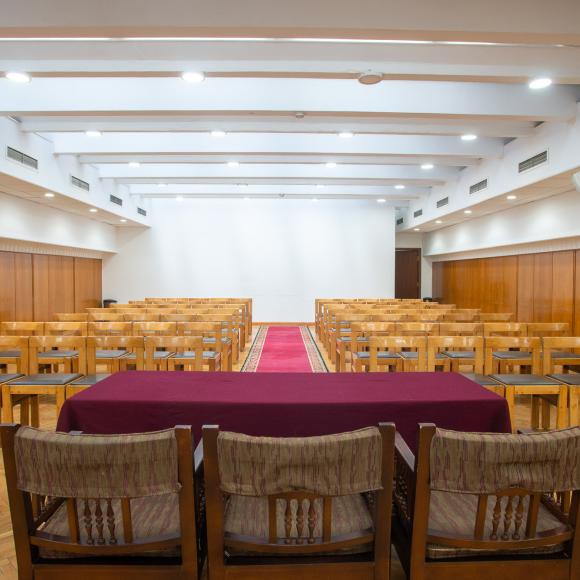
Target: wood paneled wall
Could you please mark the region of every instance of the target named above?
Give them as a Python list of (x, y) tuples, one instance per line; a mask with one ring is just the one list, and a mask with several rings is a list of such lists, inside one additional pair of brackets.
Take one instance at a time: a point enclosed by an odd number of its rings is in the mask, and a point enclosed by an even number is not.
[(87, 307), (97, 307), (101, 305), (102, 295), (101, 284), (102, 260), (97, 259), (0, 251), (0, 321), (51, 321), (56, 312), (81, 312)]
[(568, 322), (580, 336), (580, 250), (565, 251), (442, 262), (433, 263), (433, 298), (465, 308), (480, 308), (485, 312), (512, 312), (521, 322)]

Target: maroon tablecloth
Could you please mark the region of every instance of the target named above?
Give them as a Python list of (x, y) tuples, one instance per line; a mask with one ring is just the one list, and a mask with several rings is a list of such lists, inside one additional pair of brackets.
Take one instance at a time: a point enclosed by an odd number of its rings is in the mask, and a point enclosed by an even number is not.
[(192, 425), (196, 442), (200, 437), (202, 424), (218, 424), (223, 429), (255, 435), (286, 436), (307, 436), (341, 432), (376, 424), (382, 421), (393, 421), (407, 442), (413, 447), (418, 422), (433, 422), (441, 427), (466, 431), (506, 432), (510, 430), (508, 409), (504, 400), (461, 375), (453, 373), (271, 373), (143, 372), (130, 371), (115, 374), (66, 401), (59, 418), (58, 431), (76, 430), (102, 434), (140, 432), (163, 429), (179, 424)]

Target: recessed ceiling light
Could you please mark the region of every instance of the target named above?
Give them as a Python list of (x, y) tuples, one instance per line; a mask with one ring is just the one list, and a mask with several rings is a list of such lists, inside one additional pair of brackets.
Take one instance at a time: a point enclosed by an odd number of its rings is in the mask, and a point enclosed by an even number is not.
[(338, 134), (338, 135), (340, 138), (347, 139), (354, 137), (354, 133), (353, 133), (349, 131), (344, 131), (339, 133)]
[(45, 194), (44, 192), (44, 197), (47, 198), (54, 198), (55, 196), (55, 194), (51, 192), (46, 192)]
[(158, 187), (162, 188), (167, 187), (167, 184), (165, 183), (158, 183)]
[(29, 74), (24, 72), (13, 71), (5, 72), (5, 78), (13, 82), (21, 84), (25, 84), (31, 82), (31, 78)]
[(214, 130), (212, 131), (211, 132), (211, 136), (214, 137), (219, 138), (224, 137), (226, 136), (226, 132), (222, 130)]
[(466, 215), (472, 214), (472, 210), (464, 210), (464, 214), (468, 214)]
[(424, 163), (426, 164), (422, 164), (421, 167), (422, 170), (430, 170), (434, 168), (434, 164), (430, 163)]
[(91, 213), (97, 213), (98, 211), (98, 209), (94, 208), (90, 208), (89, 211)]
[(244, 200), (249, 201), (250, 199), (250, 197), (244, 197)]
[(183, 201), (184, 197), (183, 199), (183, 196), (178, 196), (174, 199), (179, 202)]
[(385, 203), (386, 201), (386, 199), (382, 198), (378, 199), (377, 198), (377, 203)]
[(398, 184), (394, 186), (396, 190), (401, 190), (405, 189), (405, 185), (401, 184)]
[(377, 84), (381, 82), (383, 77), (382, 73), (369, 70), (365, 72), (360, 74), (358, 78), (358, 82), (364, 85), (372, 85)]
[(312, 201), (313, 202), (318, 202), (318, 199), (317, 198), (313, 198)]
[(414, 231), (418, 232), (419, 230), (420, 232), (420, 228), (414, 228)]
[(435, 224), (436, 223), (437, 224), (441, 224), (443, 223), (442, 220), (436, 220)]
[(231, 161), (227, 162), (228, 167), (237, 167), (241, 164), (237, 161)]
[(466, 141), (473, 141), (477, 139), (478, 138), (477, 135), (473, 134), (465, 134), (461, 136), (461, 140)]
[(100, 137), (102, 136), (102, 132), (98, 130), (88, 130), (84, 132), (87, 137), (96, 138)]
[(132, 161), (128, 163), (128, 165), (129, 167), (136, 168), (140, 167), (140, 162)]
[(337, 163), (335, 162), (327, 162), (326, 165), (327, 168), (333, 168), (337, 167)]
[(126, 223), (127, 221), (127, 219), (120, 219), (121, 224), (122, 223)]
[(543, 89), (548, 87), (553, 83), (552, 79), (544, 77), (542, 78), (536, 78), (531, 80), (528, 85), (530, 89), (536, 90)]
[(323, 184), (317, 184), (316, 187), (317, 189), (321, 189), (325, 187)]
[(205, 79), (205, 74), (201, 72), (183, 72), (181, 75), (182, 80), (189, 83), (200, 83), (204, 81)]
[(517, 196), (515, 195), (509, 195), (505, 198), (508, 200), (513, 201), (511, 200), (516, 200), (517, 198)]
[(246, 183), (242, 183), (238, 184), (239, 187), (243, 187), (244, 188), (248, 187), (248, 184)]

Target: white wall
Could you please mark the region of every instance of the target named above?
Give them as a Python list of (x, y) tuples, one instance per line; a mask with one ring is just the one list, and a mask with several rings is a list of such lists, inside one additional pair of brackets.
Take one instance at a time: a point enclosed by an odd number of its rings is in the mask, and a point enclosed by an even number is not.
[(86, 250), (97, 253), (104, 252), (110, 253), (116, 251), (116, 227), (107, 224), (13, 196), (0, 193), (0, 239), (66, 248)]
[(315, 297), (392, 297), (394, 293), (394, 208), (381, 206), (371, 201), (321, 200), (317, 202), (296, 199), (240, 200), (227, 199), (215, 200), (187, 199), (181, 202), (173, 200), (152, 200), (151, 228), (146, 230), (118, 230), (118, 254), (105, 260), (103, 273), (104, 295), (123, 301), (150, 296), (246, 296), (254, 298), (254, 320), (259, 321), (312, 321)]

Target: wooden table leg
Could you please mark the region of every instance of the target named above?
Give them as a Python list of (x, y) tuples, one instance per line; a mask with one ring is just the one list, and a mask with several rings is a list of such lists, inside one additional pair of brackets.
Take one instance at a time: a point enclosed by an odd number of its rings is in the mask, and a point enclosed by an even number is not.
[(63, 385), (62, 387), (58, 387), (55, 389), (56, 399), (56, 403), (57, 419), (59, 416), (63, 405), (64, 405), (66, 393), (66, 389)]
[(561, 385), (558, 395), (557, 420), (557, 428), (559, 429), (564, 428), (568, 426), (568, 387), (565, 385)]
[(506, 385), (505, 388), (505, 398), (508, 405), (510, 420), (512, 428), (512, 432), (516, 433), (517, 429), (515, 423), (515, 390), (514, 386)]
[(570, 426), (580, 426), (580, 387), (576, 386), (569, 386), (569, 395), (570, 417)]
[(2, 385), (2, 423), (13, 423), (13, 410), (10, 389), (8, 385)]
[(539, 429), (540, 425), (540, 409), (542, 406), (540, 397), (532, 396), (531, 420), (531, 426), (533, 430)]

